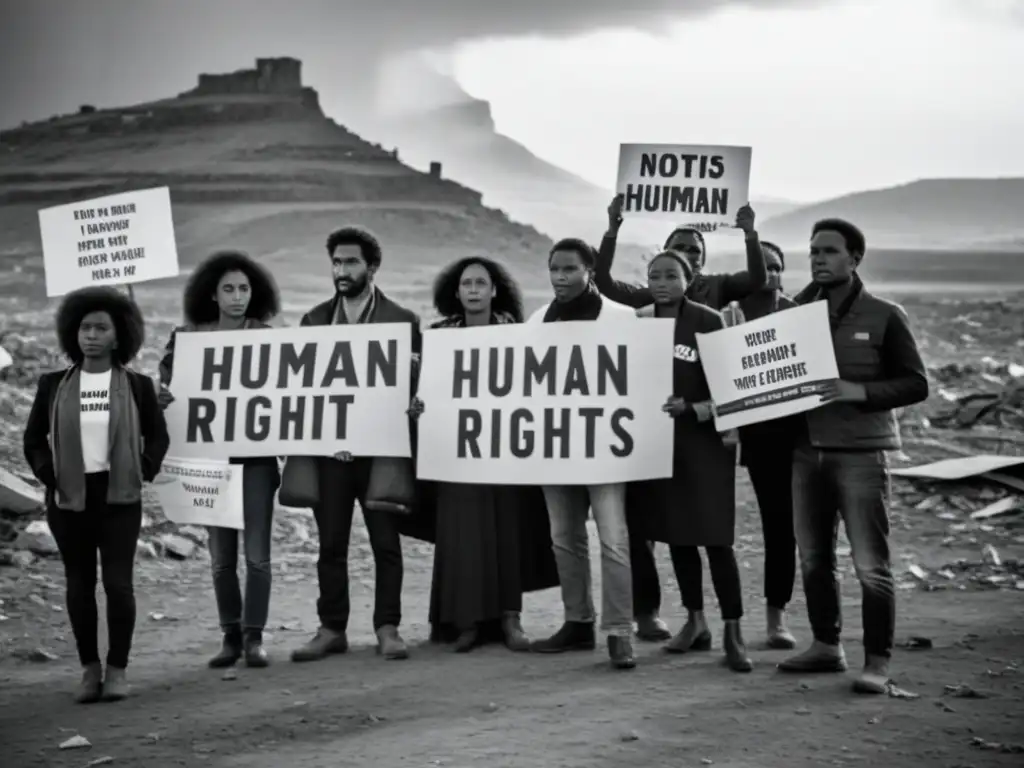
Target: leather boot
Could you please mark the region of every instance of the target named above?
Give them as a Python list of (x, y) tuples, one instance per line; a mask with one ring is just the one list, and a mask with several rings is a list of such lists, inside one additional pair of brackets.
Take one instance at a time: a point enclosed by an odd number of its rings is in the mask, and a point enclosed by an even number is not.
[(377, 634), (378, 640), (377, 653), (381, 655), (387, 660), (403, 660), (409, 658), (409, 652), (404, 640), (400, 636), (395, 626), (391, 625), (386, 625), (379, 628)]
[(567, 621), (555, 634), (548, 638), (531, 642), (531, 651), (541, 653), (560, 653), (570, 651), (591, 651), (595, 649), (596, 643), (594, 626), (592, 622), (577, 622)]
[(502, 627), (505, 644), (508, 649), (513, 651), (522, 652), (530, 650), (530, 641), (523, 629), (521, 623), (520, 612), (510, 611), (505, 613), (502, 622)]
[(786, 625), (784, 609), (769, 607), (767, 609), (767, 648), (778, 650), (790, 650), (796, 648), (796, 640)]
[(608, 651), (612, 667), (616, 669), (631, 669), (635, 668), (636, 664), (631, 641), (629, 637), (612, 635), (607, 638)]
[(671, 639), (672, 634), (665, 622), (656, 613), (636, 617), (636, 635), (640, 640), (648, 642), (663, 642)]
[(243, 653), (243, 638), (241, 628), (232, 628), (225, 631), (220, 651), (207, 663), (210, 668), (224, 668), (232, 666), (240, 659)]
[(745, 644), (743, 639), (739, 620), (727, 620), (724, 627), (723, 644), (726, 664), (734, 672), (750, 672), (753, 668), (753, 662), (748, 656)]
[(103, 683), (102, 700), (109, 702), (120, 701), (127, 697), (129, 691), (129, 687), (126, 676), (126, 670), (108, 665)]
[(454, 652), (459, 653), (467, 653), (473, 650), (479, 643), (479, 629), (475, 626), (460, 633), (453, 647)]
[(258, 630), (248, 630), (245, 635), (244, 648), (244, 656), (246, 666), (252, 668), (264, 668), (269, 666), (269, 657), (263, 645), (262, 631)]
[(801, 653), (791, 657), (778, 664), (778, 669), (783, 672), (796, 673), (839, 673), (847, 671), (847, 664), (842, 645), (831, 645), (815, 640), (809, 649)]
[(691, 611), (686, 622), (682, 628), (664, 647), (665, 652), (680, 654), (692, 651), (705, 651), (710, 650), (712, 643), (712, 637), (702, 611)]
[(100, 700), (102, 693), (102, 682), (103, 674), (102, 665), (98, 662), (83, 667), (83, 672), (82, 679), (75, 697), (75, 702), (85, 704), (94, 703)]
[(312, 639), (302, 646), (294, 650), (291, 654), (291, 661), (296, 662), (304, 662), (321, 660), (330, 655), (347, 653), (348, 645), (346, 634), (321, 627)]

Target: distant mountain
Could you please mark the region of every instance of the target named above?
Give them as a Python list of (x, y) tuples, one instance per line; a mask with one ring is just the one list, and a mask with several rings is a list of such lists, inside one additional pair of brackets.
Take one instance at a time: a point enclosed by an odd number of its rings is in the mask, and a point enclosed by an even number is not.
[(870, 245), (891, 248), (965, 248), (995, 250), (1020, 250), (1024, 235), (1024, 178), (996, 179), (928, 179), (890, 188), (861, 192), (801, 207), (769, 218), (761, 227), (763, 236), (786, 245), (805, 244), (814, 221), (835, 215), (851, 220), (865, 231)]

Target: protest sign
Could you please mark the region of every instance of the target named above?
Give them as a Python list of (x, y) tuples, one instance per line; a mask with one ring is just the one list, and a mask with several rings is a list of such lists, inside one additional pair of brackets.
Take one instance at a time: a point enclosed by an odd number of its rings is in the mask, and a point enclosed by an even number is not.
[(716, 411), (716, 428), (721, 431), (811, 410), (821, 405), (820, 398), (827, 385), (838, 377), (826, 302), (815, 302), (789, 309), (709, 334), (697, 334), (698, 347)]
[(418, 395), (425, 405), (419, 420), (418, 478), (459, 483), (573, 485), (611, 483), (668, 477), (672, 474), (673, 423), (660, 409), (672, 392), (672, 357), (674, 324), (666, 319), (614, 324), (571, 322), (431, 330), (424, 333), (423, 366)]
[(126, 284), (177, 276), (179, 271), (169, 188), (163, 187), (118, 194), (39, 210), (39, 217), (47, 295), (57, 297), (87, 286)]
[(230, 457), (281, 456), (297, 455), (330, 456), (345, 450), (356, 456), (410, 457), (409, 415), (411, 367), (411, 325), (401, 324), (364, 324), (178, 333), (175, 370), (170, 389), (175, 399), (166, 412), (171, 440), (170, 455), (181, 458), (225, 460)]
[(166, 518), (179, 525), (200, 525), (244, 529), (243, 500), (243, 467), (222, 461), (196, 461), (165, 457), (160, 473), (152, 484)]
[(675, 226), (689, 226), (703, 232), (711, 232), (735, 226), (736, 211), (748, 202), (751, 159), (751, 147), (729, 146), (621, 144), (620, 149), (617, 192), (625, 196), (621, 215), (661, 219)]

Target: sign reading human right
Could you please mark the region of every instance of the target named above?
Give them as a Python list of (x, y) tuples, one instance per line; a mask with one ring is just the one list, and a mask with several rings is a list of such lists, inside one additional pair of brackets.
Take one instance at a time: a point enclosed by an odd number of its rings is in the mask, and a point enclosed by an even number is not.
[(163, 187), (118, 194), (39, 210), (39, 217), (47, 295), (57, 297), (87, 286), (127, 284), (178, 276), (179, 270), (169, 188)]
[(734, 226), (737, 209), (748, 203), (752, 148), (738, 146), (621, 144), (620, 149), (617, 191), (624, 199), (621, 215), (661, 219), (675, 226), (688, 226), (706, 232)]
[(820, 301), (773, 314), (745, 323), (708, 334), (697, 334), (698, 347), (716, 411), (715, 421), (717, 430), (722, 431), (815, 409), (821, 405), (821, 396), (831, 382), (839, 377), (832, 340), (826, 302)]

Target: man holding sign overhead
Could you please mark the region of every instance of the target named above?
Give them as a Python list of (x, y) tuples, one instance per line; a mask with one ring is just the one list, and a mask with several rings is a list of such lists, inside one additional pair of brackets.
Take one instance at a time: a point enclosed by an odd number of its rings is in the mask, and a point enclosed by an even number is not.
[(840, 516), (844, 522), (862, 595), (865, 666), (854, 684), (855, 692), (884, 694), (889, 688), (889, 661), (894, 642), (895, 596), (888, 537), (889, 464), (886, 452), (902, 447), (895, 410), (926, 400), (929, 389), (927, 374), (903, 308), (869, 293), (857, 273), (866, 251), (865, 237), (856, 226), (835, 218), (815, 223), (809, 248), (813, 282), (795, 297), (799, 305), (822, 301), (827, 307), (839, 377), (823, 395), (824, 406), (806, 413), (805, 432), (795, 452), (793, 473), (794, 519), (809, 617), (815, 641), (808, 650), (779, 664), (780, 671), (797, 672), (842, 672), (848, 667), (840, 641), (841, 617), (836, 567), (836, 530)]

